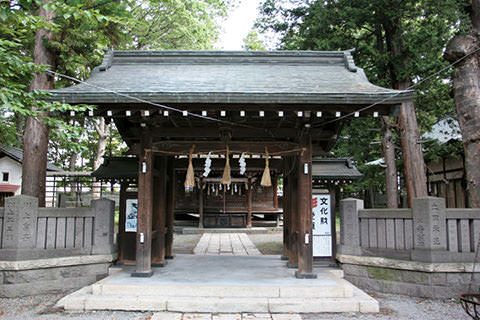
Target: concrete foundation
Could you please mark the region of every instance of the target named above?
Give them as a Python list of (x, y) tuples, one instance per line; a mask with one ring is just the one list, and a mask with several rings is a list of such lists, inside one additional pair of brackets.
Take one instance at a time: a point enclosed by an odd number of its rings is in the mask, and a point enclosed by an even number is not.
[(108, 276), (108, 271), (112, 261), (117, 258), (115, 255), (99, 255), (95, 256), (87, 256), (58, 258), (34, 260), (13, 261), (0, 261), (0, 297), (13, 297), (35, 295), (46, 293), (60, 293), (78, 289), (95, 282)]
[(472, 274), (473, 263), (425, 263), (387, 259), (371, 261), (372, 257), (361, 257), (349, 258), (341, 255), (340, 260), (344, 262), (341, 265), (344, 272), (344, 278), (363, 289), (380, 292), (430, 298), (457, 298), (460, 294), (468, 293), (469, 289), (476, 290), (480, 285), (480, 270)]
[(130, 277), (131, 269), (125, 266), (103, 280), (61, 299), (58, 305), (68, 310), (138, 310), (147, 311), (235, 313), (248, 312), (269, 312), (276, 313), (293, 312), (297, 313), (310, 312), (379, 312), (378, 302), (343, 279), (341, 270), (330, 269), (314, 270), (318, 275), (318, 279), (295, 279), (294, 270), (287, 269), (279, 256), (208, 256), (178, 255), (164, 268), (154, 268), (153, 277), (146, 279)]

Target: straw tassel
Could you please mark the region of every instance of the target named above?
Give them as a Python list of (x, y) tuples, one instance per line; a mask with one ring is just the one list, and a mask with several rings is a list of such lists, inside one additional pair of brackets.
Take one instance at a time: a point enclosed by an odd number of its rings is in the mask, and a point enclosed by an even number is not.
[(266, 156), (265, 161), (265, 168), (262, 177), (261, 182), (261, 186), (268, 187), (272, 186), (270, 174), (269, 165), (269, 155), (267, 147), (265, 147)]
[(195, 145), (193, 145), (189, 152), (189, 162), (186, 176), (184, 186), (193, 188), (195, 185), (194, 175), (194, 171), (192, 161), (193, 152), (195, 147)]
[(226, 162), (221, 183), (226, 185), (230, 185), (231, 183), (231, 171), (229, 161), (229, 148), (227, 145), (226, 158)]

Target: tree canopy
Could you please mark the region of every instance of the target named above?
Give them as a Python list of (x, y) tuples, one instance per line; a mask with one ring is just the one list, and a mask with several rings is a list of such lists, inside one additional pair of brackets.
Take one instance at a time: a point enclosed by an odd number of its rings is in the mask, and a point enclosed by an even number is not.
[[(281, 35), (279, 49), (302, 50), (345, 50), (352, 49), (356, 64), (364, 69), (370, 81), (380, 86), (404, 89), (407, 86), (414, 85), (416, 92), (416, 112), (421, 132), (428, 131), (434, 123), (447, 116), (455, 116), (455, 111), (450, 93), (451, 87), (448, 64), (442, 57), (445, 46), (453, 33), (459, 30), (459, 21), (464, 14), (463, 7), (465, 2), (458, 0), (423, 0), (419, 1), (365, 0), (352, 1), (342, 0), (308, 1), (282, 0), (265, 0), (256, 26), (262, 32), (273, 31)], [(368, 170), (363, 164), (381, 157), (380, 150), (380, 122), (360, 119), (352, 119), (350, 126), (345, 126), (335, 149), (335, 154), (353, 156), (365, 174)], [(383, 174), (368, 175), (364, 183), (383, 189), (384, 179)], [(365, 139), (361, 146), (352, 142), (360, 133)], [(355, 129), (359, 127), (375, 129), (365, 133)], [(399, 86), (400, 82), (406, 80), (409, 85)], [(365, 185), (357, 185), (358, 189), (363, 189)], [(395, 143), (400, 144), (397, 136)]]

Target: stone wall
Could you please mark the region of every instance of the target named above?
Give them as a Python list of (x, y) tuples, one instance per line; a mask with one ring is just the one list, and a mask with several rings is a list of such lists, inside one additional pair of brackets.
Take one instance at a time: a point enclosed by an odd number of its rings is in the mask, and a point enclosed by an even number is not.
[(74, 208), (70, 209), (56, 208), (38, 208), (38, 202), (36, 198), (21, 195), (6, 199), (5, 208), (0, 208), (0, 297), (11, 297), (56, 292), (64, 292), (80, 288), (93, 283), (106, 276), (110, 265), (116, 258), (116, 250), (113, 243), (114, 209), (114, 202), (106, 199), (93, 200), (90, 208)]
[(455, 297), (470, 290), (477, 291), (480, 286), (480, 264), (475, 266), (475, 252), (480, 242), (480, 209), (446, 209), (444, 199), (440, 198), (427, 197), (413, 200), (413, 209), (403, 209), (363, 210), (363, 201), (355, 199), (346, 199), (341, 201), (341, 238), (336, 259), (341, 263), (346, 279), (364, 289), (382, 292), (403, 294), (422, 297), (433, 297), (440, 298)]

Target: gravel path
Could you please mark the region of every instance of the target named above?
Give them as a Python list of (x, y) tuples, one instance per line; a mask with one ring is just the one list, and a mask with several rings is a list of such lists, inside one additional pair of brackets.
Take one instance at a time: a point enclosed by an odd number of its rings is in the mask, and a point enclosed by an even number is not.
[[(451, 320), (468, 319), (462, 308), (456, 301), (448, 300), (440, 300), (424, 299), (398, 295), (382, 294), (375, 294), (374, 297), (380, 302), (381, 312), (377, 314), (343, 313), (341, 314), (302, 314), (303, 320), (332, 320), (355, 319), (370, 320), (377, 319), (381, 320), (410, 319), (433, 320)], [(153, 312), (100, 312), (68, 313), (52, 308), (55, 304), (63, 295), (50, 294), (46, 295), (20, 298), (0, 299), (0, 320), (46, 319), (45, 320), (62, 319), (95, 320), (93, 319), (118, 320), (150, 320)]]

